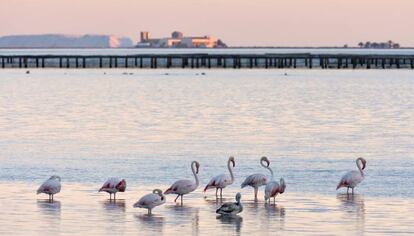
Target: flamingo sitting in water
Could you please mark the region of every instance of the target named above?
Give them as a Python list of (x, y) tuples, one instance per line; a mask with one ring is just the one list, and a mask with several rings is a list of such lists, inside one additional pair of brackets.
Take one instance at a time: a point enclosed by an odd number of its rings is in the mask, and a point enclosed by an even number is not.
[(217, 214), (225, 215), (229, 216), (232, 215), (236, 215), (241, 212), (243, 211), (243, 207), (240, 201), (241, 197), (241, 193), (237, 193), (235, 197), (236, 201), (235, 203), (225, 203), (218, 209), (216, 211)]
[(223, 174), (216, 176), (210, 180), (210, 181), (206, 186), (204, 189), (204, 192), (211, 188), (216, 188), (216, 198), (218, 197), (217, 195), (219, 188), (220, 190), (220, 198), (222, 198), (222, 189), (229, 185), (231, 185), (234, 181), (234, 176), (232, 170), (231, 163), (234, 169), (235, 165), (234, 157), (230, 157), (227, 164), (230, 175)]
[[(355, 170), (347, 172), (342, 178), (338, 184), (336, 190), (337, 190), (342, 187), (347, 187), (347, 194), (349, 194), (349, 188), (353, 189), (352, 190), (352, 194), (354, 194), (354, 189), (358, 184), (362, 182), (364, 178), (364, 174), (363, 170), (365, 169), (366, 165), (366, 161), (364, 158), (360, 157), (356, 159), (356, 163), (358, 170), (359, 171)], [(362, 168), (360, 164), (360, 162), (362, 164)]]
[(190, 180), (180, 180), (176, 181), (173, 185), (164, 192), (164, 194), (177, 194), (177, 196), (174, 201), (175, 203), (179, 196), (181, 196), (181, 206), (183, 203), (183, 195), (187, 194), (196, 190), (199, 185), (199, 181), (198, 174), (200, 165), (197, 161), (193, 161), (191, 164), (191, 168), (194, 176), (195, 178), (195, 183)]
[(133, 207), (138, 208), (144, 208), (148, 209), (148, 215), (151, 215), (152, 211), (152, 209), (156, 207), (157, 206), (164, 204), (166, 202), (166, 198), (165, 197), (160, 189), (156, 189), (151, 193), (146, 195), (140, 198), (139, 201), (134, 204)]
[(285, 182), (283, 178), (281, 178), (279, 182), (273, 181), (273, 180), (268, 183), (267, 184), (265, 190), (265, 201), (269, 201), (270, 204), (270, 198), (274, 197), (273, 198), (275, 203), (275, 199), (278, 193), (283, 194), (285, 190), (286, 186)]
[(61, 189), (61, 179), (59, 176), (53, 175), (40, 186), (37, 191), (37, 194), (44, 193), (49, 195), (49, 201), (52, 202), (53, 202), (54, 198), (53, 200), (54, 194), (55, 194), (59, 193)]
[[(241, 188), (243, 188), (247, 186), (250, 186), (254, 188), (255, 200), (257, 200), (257, 196), (258, 190), (259, 187), (267, 184), (268, 180), (268, 178), (263, 174), (256, 173), (258, 174), (253, 174), (247, 177), (241, 185)], [(269, 170), (271, 174), (271, 178), (269, 179), (273, 179), (273, 171), (269, 168), (270, 162), (267, 157), (262, 157), (260, 160), (260, 164), (265, 168)], [(262, 164), (266, 161), (266, 165)]]
[(103, 185), (99, 190), (98, 192), (104, 191), (110, 194), (110, 200), (112, 200), (112, 194), (114, 194), (114, 202), (116, 199), (116, 193), (119, 192), (125, 192), (126, 188), (126, 182), (124, 179), (120, 180), (116, 178), (109, 178)]

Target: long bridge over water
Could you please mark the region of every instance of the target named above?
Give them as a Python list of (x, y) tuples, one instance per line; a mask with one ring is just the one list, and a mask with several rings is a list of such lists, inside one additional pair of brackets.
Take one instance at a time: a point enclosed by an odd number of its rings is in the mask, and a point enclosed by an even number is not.
[(178, 53), (176, 54), (144, 54), (122, 55), (17, 55), (0, 55), (0, 68), (150, 68), (154, 69), (161, 68), (232, 68), (236, 69), (245, 68), (262, 68), (266, 69), (277, 68), (306, 68), (310, 69), (314, 68), (329, 69), (366, 69), (377, 68), (388, 69), (392, 68), (399, 69), (414, 69), (414, 55), (388, 54), (335, 54), (287, 53), (251, 54), (246, 53), (234, 54), (200, 53)]

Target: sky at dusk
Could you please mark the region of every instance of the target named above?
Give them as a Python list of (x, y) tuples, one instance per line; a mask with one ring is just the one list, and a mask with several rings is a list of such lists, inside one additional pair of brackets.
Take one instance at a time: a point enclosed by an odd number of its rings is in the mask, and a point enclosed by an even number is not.
[(216, 36), (232, 46), (340, 46), (347, 44), (354, 46), (361, 41), (385, 41), (391, 39), (399, 43), (403, 46), (414, 46), (414, 0), (395, 0), (391, 1), (379, 0), (253, 0), (246, 1), (242, 0), (152, 0), (148, 1), (132, 0), (0, 0), (0, 35), (57, 33), (72, 34), (112, 34), (129, 37), (135, 41), (139, 40), (139, 32), (143, 30), (150, 31), (152, 37), (159, 37), (168, 36), (174, 30), (182, 31), (186, 35), (211, 35)]

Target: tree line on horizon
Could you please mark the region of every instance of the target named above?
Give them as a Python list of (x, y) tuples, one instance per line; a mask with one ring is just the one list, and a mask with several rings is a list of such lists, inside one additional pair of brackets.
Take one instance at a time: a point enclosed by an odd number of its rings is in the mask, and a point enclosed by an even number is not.
[(368, 41), (364, 43), (364, 42), (357, 43), (360, 48), (368, 48), (385, 49), (397, 49), (401, 47), (399, 43), (396, 43), (391, 40), (386, 41), (388, 42), (372, 42)]

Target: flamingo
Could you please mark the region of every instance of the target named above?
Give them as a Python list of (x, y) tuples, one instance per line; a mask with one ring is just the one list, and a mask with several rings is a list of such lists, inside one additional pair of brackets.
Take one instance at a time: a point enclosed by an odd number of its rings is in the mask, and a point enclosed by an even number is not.
[[(241, 188), (243, 188), (247, 186), (250, 186), (254, 188), (255, 200), (257, 200), (257, 196), (258, 190), (259, 187), (267, 184), (268, 180), (268, 178), (263, 174), (256, 173), (258, 174), (253, 174), (247, 177), (241, 185)], [(267, 157), (262, 157), (260, 160), (260, 164), (265, 168), (269, 170), (271, 174), (271, 179), (273, 179), (273, 171), (269, 168), (270, 162)], [(266, 162), (266, 165), (263, 164), (263, 162)]]
[(200, 165), (197, 161), (193, 161), (191, 164), (191, 168), (194, 176), (195, 178), (195, 183), (190, 180), (178, 180), (165, 191), (164, 194), (177, 194), (177, 196), (174, 201), (175, 203), (179, 196), (181, 196), (181, 205), (183, 205), (183, 195), (187, 194), (196, 190), (199, 185), (199, 181), (198, 174)]
[(114, 194), (114, 202), (116, 199), (116, 193), (119, 192), (125, 192), (126, 186), (126, 182), (124, 179), (120, 180), (116, 178), (109, 178), (103, 185), (99, 190), (98, 192), (104, 191), (110, 194), (110, 200), (112, 200), (112, 194)]
[(222, 198), (222, 190), (227, 186), (233, 184), (234, 180), (234, 177), (231, 166), (231, 163), (234, 169), (235, 165), (234, 157), (229, 157), (227, 164), (227, 165), (230, 175), (223, 174), (216, 176), (210, 180), (210, 181), (206, 186), (204, 189), (204, 192), (211, 188), (216, 188), (216, 198), (218, 197), (217, 195), (219, 188), (220, 190), (220, 198)]
[(164, 204), (166, 202), (166, 198), (165, 197), (160, 189), (154, 189), (152, 193), (146, 195), (140, 198), (139, 201), (134, 204), (133, 207), (138, 208), (144, 208), (148, 209), (148, 215), (151, 215), (152, 211), (152, 209), (156, 207), (157, 206)]
[(241, 212), (243, 211), (243, 207), (240, 201), (241, 197), (241, 193), (237, 193), (235, 197), (236, 201), (235, 203), (225, 203), (218, 209), (216, 211), (217, 214), (226, 215), (236, 215)]
[(286, 186), (285, 182), (283, 178), (281, 178), (279, 182), (273, 181), (273, 180), (268, 183), (267, 184), (265, 190), (265, 201), (269, 201), (270, 204), (270, 198), (274, 197), (273, 198), (275, 203), (275, 199), (278, 193), (283, 194), (285, 190)]
[[(347, 187), (347, 194), (349, 194), (349, 188), (353, 189), (352, 190), (352, 194), (354, 194), (354, 188), (360, 183), (364, 180), (364, 174), (363, 170), (365, 169), (366, 165), (366, 161), (364, 158), (360, 157), (356, 159), (356, 163), (358, 170), (359, 171), (355, 170), (347, 172), (341, 179), (337, 186), (336, 190), (337, 190), (342, 187)], [(362, 163), (362, 168), (360, 164), (360, 163)]]
[(40, 186), (37, 191), (37, 194), (44, 193), (49, 195), (49, 201), (52, 202), (53, 202), (54, 198), (54, 194), (56, 194), (60, 192), (61, 188), (61, 179), (59, 176), (53, 175)]

